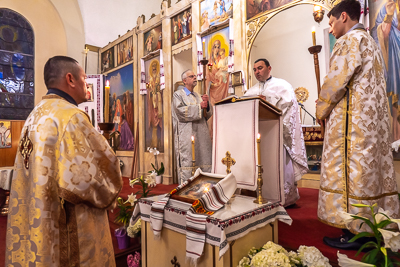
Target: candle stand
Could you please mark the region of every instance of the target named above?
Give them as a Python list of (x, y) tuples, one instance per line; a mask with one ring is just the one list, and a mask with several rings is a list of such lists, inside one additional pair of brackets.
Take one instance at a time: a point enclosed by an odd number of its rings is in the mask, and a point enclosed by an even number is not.
[[(316, 45), (309, 47), (308, 50), (314, 57), (314, 61), (315, 71), (317, 83), (318, 97), (320, 96), (321, 87), (320, 80), (320, 72), (318, 55), (321, 51), (322, 47), (321, 45)], [(321, 135), (324, 136), (324, 123), (322, 123), (321, 128)]]
[(192, 160), (192, 174), (191, 172), (193, 178), (195, 171), (195, 160)]
[(257, 204), (264, 204), (268, 202), (268, 200), (263, 198), (262, 195), (262, 191), (263, 181), (262, 174), (263, 170), (262, 169), (262, 165), (257, 165), (258, 169), (258, 177), (257, 181), (258, 191), (258, 195), (256, 199), (253, 202)]

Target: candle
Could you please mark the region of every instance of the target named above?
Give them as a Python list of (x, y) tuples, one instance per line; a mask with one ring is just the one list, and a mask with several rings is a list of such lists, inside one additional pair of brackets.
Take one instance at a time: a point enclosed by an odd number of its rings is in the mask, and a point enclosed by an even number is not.
[(192, 161), (195, 161), (195, 145), (194, 136), (191, 136), (192, 150)]
[(205, 52), (206, 52), (205, 47), (205, 41), (204, 38), (202, 42), (203, 46), (202, 48), (203, 54), (203, 59), (205, 59), (205, 55), (206, 57)]
[(261, 157), (260, 142), (260, 133), (258, 133), (257, 138), (257, 149), (258, 161), (258, 165), (261, 165)]
[(109, 82), (107, 79), (105, 89), (105, 94), (104, 98), (105, 100), (104, 114), (104, 118), (105, 118), (104, 122), (108, 123), (109, 121), (109, 103), (110, 89)]
[(315, 27), (313, 27), (312, 30), (312, 34), (313, 46), (316, 46), (316, 40)]

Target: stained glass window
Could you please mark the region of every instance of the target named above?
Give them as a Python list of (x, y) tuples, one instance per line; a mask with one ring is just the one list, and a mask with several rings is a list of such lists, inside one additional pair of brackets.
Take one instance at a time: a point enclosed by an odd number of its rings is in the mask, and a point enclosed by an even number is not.
[(0, 119), (11, 120), (25, 120), (34, 107), (34, 34), (31, 26), (27, 20), (19, 14), (9, 9), (0, 8)]

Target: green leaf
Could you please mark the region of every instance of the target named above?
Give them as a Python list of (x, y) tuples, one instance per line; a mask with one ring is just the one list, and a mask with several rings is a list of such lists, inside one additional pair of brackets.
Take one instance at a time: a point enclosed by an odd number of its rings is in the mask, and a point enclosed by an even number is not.
[(388, 225), (392, 223), (394, 223), (390, 220), (386, 220), (382, 221), (376, 225), (376, 227), (382, 229), (386, 227)]
[(365, 237), (373, 237), (374, 235), (374, 234), (367, 232), (362, 232), (356, 235), (351, 239), (347, 242), (351, 243), (355, 241), (360, 238)]
[(362, 245), (358, 251), (357, 252), (355, 256), (357, 256), (361, 253), (364, 248), (371, 247), (375, 247), (376, 249), (377, 250), (378, 250), (378, 246), (375, 242), (371, 241), (368, 242)]
[(363, 221), (373, 230), (375, 228), (376, 228), (374, 225), (369, 219), (355, 215), (351, 215), (353, 218), (362, 220)]
[(153, 168), (156, 172), (158, 171), (155, 167), (153, 163), (151, 163), (151, 164)]

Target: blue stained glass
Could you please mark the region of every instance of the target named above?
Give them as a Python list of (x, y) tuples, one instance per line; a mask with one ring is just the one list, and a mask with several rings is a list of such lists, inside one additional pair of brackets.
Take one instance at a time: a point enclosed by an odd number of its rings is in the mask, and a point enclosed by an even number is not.
[(25, 120), (34, 107), (34, 32), (28, 21), (21, 15), (9, 9), (0, 8), (0, 119), (13, 120)]

